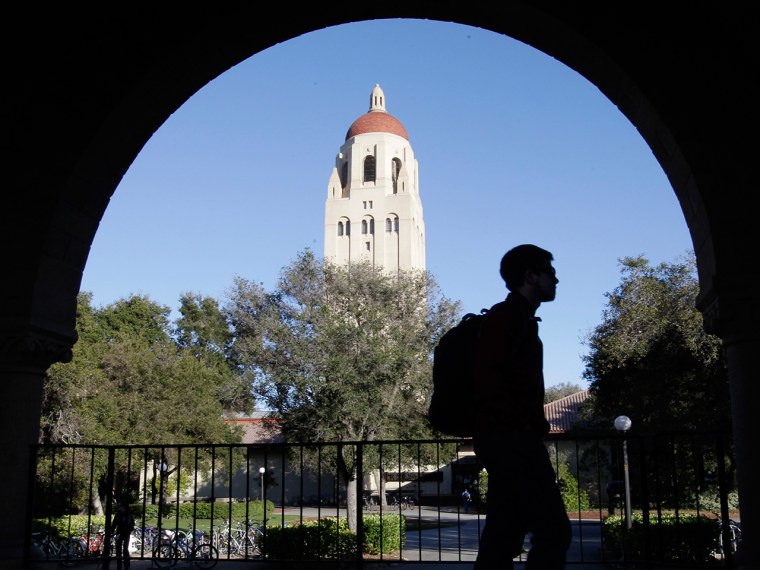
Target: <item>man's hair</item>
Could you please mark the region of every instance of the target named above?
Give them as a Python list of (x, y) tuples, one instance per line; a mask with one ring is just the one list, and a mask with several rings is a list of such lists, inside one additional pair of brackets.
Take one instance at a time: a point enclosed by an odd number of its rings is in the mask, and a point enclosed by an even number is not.
[(553, 256), (550, 252), (532, 244), (524, 244), (515, 247), (508, 251), (502, 258), (500, 264), (500, 274), (508, 289), (512, 291), (520, 287), (523, 283), (526, 271), (533, 270), (545, 267), (553, 261)]

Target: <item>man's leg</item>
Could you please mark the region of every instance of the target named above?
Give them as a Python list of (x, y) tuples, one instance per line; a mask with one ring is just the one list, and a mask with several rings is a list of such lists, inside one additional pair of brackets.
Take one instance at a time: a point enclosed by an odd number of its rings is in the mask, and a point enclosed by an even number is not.
[(479, 459), (484, 465), (488, 473), (488, 485), (486, 519), (484, 528), (481, 535), (475, 570), (508, 569), (513, 568), (513, 559), (522, 553), (526, 530), (520, 498), (524, 496), (521, 490), (515, 486), (515, 470), (510, 468), (510, 463), (514, 468), (514, 458), (510, 452), (510, 446), (501, 438), (493, 438), (487, 437), (476, 442), (476, 452)]
[(560, 570), (565, 567), (566, 553), (571, 541), (571, 527), (556, 479), (555, 473), (542, 440), (531, 449), (532, 456), (526, 467), (529, 477), (525, 479), (528, 494), (532, 499), (532, 507), (529, 512), (529, 529), (532, 533), (531, 546), (525, 570)]

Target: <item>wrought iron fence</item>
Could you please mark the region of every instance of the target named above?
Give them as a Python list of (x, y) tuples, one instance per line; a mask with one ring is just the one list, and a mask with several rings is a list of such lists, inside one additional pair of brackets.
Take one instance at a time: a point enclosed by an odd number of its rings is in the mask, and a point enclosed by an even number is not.
[[(362, 442), (108, 446), (36, 446), (31, 471), (28, 559), (74, 564), (81, 559), (118, 556), (113, 531), (108, 524), (120, 502), (128, 505), (136, 521), (129, 539), (130, 556), (160, 565), (195, 556), (197, 565), (207, 568), (218, 560), (257, 560), (441, 562), (474, 562), (485, 517), (488, 476), (473, 453), (470, 439)], [(634, 561), (692, 567), (718, 562), (728, 569), (740, 538), (740, 519), (734, 491), (734, 469), (730, 443), (719, 433), (675, 433), (645, 435), (629, 434), (550, 435), (546, 440), (573, 527), (573, 540), (567, 564), (600, 565)], [(631, 466), (628, 489), (623, 475), (625, 465)], [(471, 501), (461, 498), (466, 488)]]

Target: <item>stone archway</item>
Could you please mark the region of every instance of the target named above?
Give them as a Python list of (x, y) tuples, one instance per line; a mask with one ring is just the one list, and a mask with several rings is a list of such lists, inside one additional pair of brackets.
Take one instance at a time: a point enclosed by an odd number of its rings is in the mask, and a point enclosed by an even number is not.
[[(220, 6), (193, 13), (168, 7), (135, 7), (111, 17), (68, 6), (17, 16), (25, 44), (9, 44), (4, 52), (17, 54), (6, 65), (10, 117), (7, 173), (11, 172), (2, 230), (9, 267), (0, 298), (0, 376), (7, 391), (1, 415), (4, 433), (14, 435), (0, 454), (8, 474), (0, 493), (9, 512), (24, 512), (28, 445), (36, 440), (42, 378), (50, 363), (65, 359), (73, 343), (75, 299), (91, 242), (113, 191), (140, 149), (165, 119), (198, 89), (240, 61), (271, 45), (319, 28), (358, 20), (389, 17), (429, 18), (482, 27), (511, 36), (563, 61), (595, 84), (637, 127), (666, 173), (678, 197), (694, 242), (702, 292), (699, 302), (709, 328), (724, 338), (730, 364), (743, 525), (748, 544), (759, 542), (760, 504), (748, 478), (760, 461), (760, 452), (751, 449), (751, 419), (756, 406), (760, 309), (754, 283), (752, 215), (745, 202), (752, 189), (751, 149), (741, 143), (743, 131), (757, 124), (750, 70), (756, 70), (756, 52), (750, 51), (749, 18), (740, 19), (728, 8), (695, 8), (670, 16), (638, 6), (635, 12), (616, 7), (508, 0), (497, 7), (414, 2), (302, 8), (297, 17), (277, 5), (265, 19), (253, 5)], [(2, 557), (19, 566), (23, 530), (6, 516), (0, 527)], [(758, 551), (748, 552), (748, 564), (759, 563)]]

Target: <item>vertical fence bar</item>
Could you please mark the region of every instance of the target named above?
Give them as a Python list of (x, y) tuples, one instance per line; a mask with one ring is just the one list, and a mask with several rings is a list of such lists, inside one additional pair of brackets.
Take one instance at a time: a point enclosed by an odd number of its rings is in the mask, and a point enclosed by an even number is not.
[[(27, 503), (26, 507), (27, 515), (24, 524), (24, 531), (23, 554), (22, 560), (23, 568), (27, 570), (30, 566), (31, 542), (32, 524), (34, 513), (34, 494), (39, 450), (37, 446), (31, 444), (29, 452), (30, 463), (28, 467), (27, 492)], [(52, 492), (52, 476), (51, 478), (51, 494)], [(50, 524), (48, 524), (48, 533), (50, 528)], [(54, 465), (54, 459), (50, 462)], [(53, 451), (54, 455), (55, 458), (55, 451)]]
[(355, 459), (356, 503), (356, 541), (357, 551), (356, 558), (357, 566), (360, 570), (363, 565), (363, 548), (364, 540), (363, 517), (363, 448), (363, 444), (359, 442), (355, 444), (355, 451), (356, 455)]
[[(108, 456), (106, 478), (106, 484), (105, 527), (105, 532), (103, 550), (103, 569), (108, 570), (111, 556), (112, 523), (111, 525), (112, 517), (113, 489), (114, 485), (115, 457), (115, 447), (109, 446), (107, 450)], [(121, 557), (123, 553), (117, 552), (117, 557)], [(122, 498), (120, 501), (127, 500)]]
[(734, 567), (733, 558), (733, 546), (731, 533), (727, 491), (724, 438), (724, 433), (719, 430), (716, 434), (716, 449), (721, 515), (721, 528), (724, 560), (726, 568), (731, 569)]
[(639, 502), (642, 512), (642, 521), (644, 537), (644, 558), (650, 565), (652, 558), (650, 517), (649, 514), (648, 477), (647, 453), (645, 448), (648, 441), (642, 436), (638, 436), (637, 441), (638, 452), (639, 480), (640, 489), (639, 494)]

